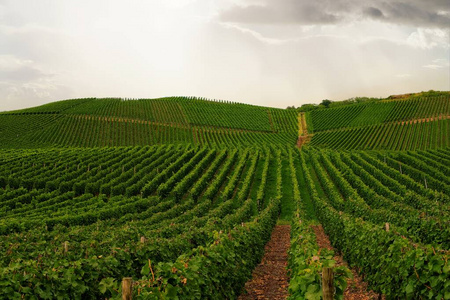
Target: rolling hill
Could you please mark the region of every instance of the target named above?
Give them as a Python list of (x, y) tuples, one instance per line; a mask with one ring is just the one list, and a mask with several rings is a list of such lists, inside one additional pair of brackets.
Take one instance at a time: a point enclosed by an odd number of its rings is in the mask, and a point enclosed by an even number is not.
[[(0, 299), (33, 299), (120, 299), (123, 292), (122, 279), (132, 277), (135, 299), (234, 299), (243, 293), (244, 285), (263, 256), (265, 246), (276, 224), (290, 224), (289, 293), (292, 299), (322, 299), (322, 275), (324, 268), (333, 268), (335, 297), (348, 297), (353, 287), (364, 278), (370, 290), (389, 299), (450, 299), (450, 206), (449, 93), (424, 93), (358, 103), (342, 103), (305, 112), (294, 109), (280, 109), (220, 101), (181, 97), (135, 100), (90, 98), (60, 101), (28, 109), (0, 113)], [(324, 236), (333, 248), (328, 250), (318, 240)], [(349, 266), (337, 265), (337, 260), (345, 260)], [(352, 281), (351, 272), (360, 279)]]
[(0, 141), (3, 147), (43, 147), (60, 146), (87, 147), (149, 145), (171, 143), (191, 143), (199, 145), (209, 144), (222, 145), (251, 145), (263, 143), (276, 144), (293, 144), (297, 138), (297, 115), (295, 111), (254, 106), (250, 105), (177, 97), (173, 98), (133, 100), (111, 99), (83, 99), (62, 101), (33, 108), (10, 112), (0, 113)]
[(444, 93), (438, 93), (438, 95), (428, 94), (408, 98), (392, 99), (387, 99), (375, 102), (363, 103), (327, 109), (322, 109), (309, 112), (306, 116), (309, 125), (308, 130), (315, 135), (311, 138), (311, 145), (340, 149), (380, 149), (405, 150), (424, 149), (449, 146), (450, 126), (449, 120), (450, 114), (449, 95)]

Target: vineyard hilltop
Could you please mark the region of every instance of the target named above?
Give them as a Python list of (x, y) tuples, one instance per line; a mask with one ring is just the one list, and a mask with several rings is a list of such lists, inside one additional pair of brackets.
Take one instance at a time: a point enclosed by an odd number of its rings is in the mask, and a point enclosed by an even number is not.
[[(287, 261), (289, 284), (287, 290), (290, 299), (320, 299), (324, 297), (322, 277), (325, 268), (331, 268), (334, 274), (334, 297), (351, 299), (356, 285), (363, 281), (368, 293), (389, 299), (450, 299), (450, 92), (427, 92), (379, 99), (366, 98), (286, 109), (281, 109), (230, 102), (183, 97), (129, 100), (115, 98), (101, 99), (93, 98), (66, 100), (26, 109), (0, 113), (0, 299), (122, 299), (124, 278), (132, 278), (132, 299), (234, 299), (246, 294), (244, 286), (261, 260), (275, 226), (290, 224), (290, 245)], [(323, 247), (323, 238), (331, 246)]]

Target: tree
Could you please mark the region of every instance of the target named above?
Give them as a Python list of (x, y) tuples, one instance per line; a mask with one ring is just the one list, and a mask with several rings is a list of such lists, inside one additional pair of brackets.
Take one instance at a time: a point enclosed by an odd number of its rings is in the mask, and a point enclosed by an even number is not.
[(317, 109), (319, 108), (319, 106), (315, 104), (303, 104), (302, 106), (298, 108), (298, 111), (302, 111), (305, 112)]
[(322, 105), (327, 108), (329, 107), (329, 106), (332, 102), (331, 100), (325, 99), (323, 101), (322, 99), (321, 105)]

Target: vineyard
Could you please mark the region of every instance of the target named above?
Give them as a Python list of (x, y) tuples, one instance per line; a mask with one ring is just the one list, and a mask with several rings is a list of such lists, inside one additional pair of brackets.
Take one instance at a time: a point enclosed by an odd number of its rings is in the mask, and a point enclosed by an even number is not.
[[(372, 292), (386, 299), (450, 299), (450, 184), (449, 97), (421, 95), (410, 99), (392, 99), (319, 109), (307, 113), (235, 103), (183, 97), (135, 100), (89, 98), (62, 101), (24, 110), (0, 113), (0, 299), (121, 299), (124, 292), (123, 278), (132, 278), (132, 299), (233, 299), (245, 293), (244, 285), (264, 255), (264, 249), (276, 224), (290, 224), (291, 233), (287, 264), (289, 278), (288, 289), (290, 299), (323, 299), (323, 271), (329, 267), (334, 272), (333, 291), (335, 299), (349, 298), (353, 274), (359, 274)], [(322, 226), (334, 250), (321, 247), (317, 233), (318, 226)], [(336, 255), (341, 255), (347, 265), (337, 264)]]
[(450, 121), (449, 117), (430, 121), (380, 124), (363, 127), (315, 133), (311, 140), (311, 145), (319, 147), (323, 147), (337, 149), (365, 149), (369, 150), (376, 149), (405, 150), (423, 149), (450, 147)]
[(375, 102), (363, 103), (308, 112), (307, 119), (309, 132), (312, 132), (311, 145), (335, 149), (363, 149), (410, 150), (449, 147), (449, 139), (450, 95), (444, 95), (435, 96), (425, 96), (404, 100), (387, 100)]
[(292, 145), (297, 140), (297, 112), (235, 103), (227, 103), (179, 97), (170, 98), (133, 100), (111, 99), (85, 99), (61, 101), (34, 108), (17, 111), (0, 113), (0, 142), (2, 148), (73, 147), (136, 146), (191, 143), (197, 145), (209, 145), (213, 147), (228, 146), (236, 147), (240, 145), (247, 146), (266, 144)]
[[(191, 261), (190, 266), (171, 276), (184, 276), (200, 290), (181, 291), (186, 297), (206, 288), (214, 290), (214, 285), (224, 293), (239, 293), (242, 281), (231, 275), (238, 275), (245, 279), (261, 257), (264, 243), (270, 238), (270, 232), (286, 199), (281, 196), (282, 187), (291, 188), (292, 182), (283, 182), (285, 156), (280, 150), (239, 148), (231, 150), (169, 145), (165, 146), (118, 148), (25, 150), (12, 156), (7, 153), (2, 154), (1, 187), (1, 267), (2, 297), (12, 298), (19, 294), (44, 298), (64, 296), (88, 298), (112, 297), (121, 277), (130, 276), (140, 278), (147, 273), (150, 261), (154, 273), (168, 275), (169, 266), (183, 258)], [(215, 275), (212, 268), (210, 282), (195, 281), (189, 273), (206, 267), (195, 260), (205, 259), (203, 251), (226, 251), (236, 257), (222, 257), (216, 263), (218, 267), (228, 260), (228, 273), (223, 270)], [(228, 234), (237, 234), (247, 245), (221, 244), (225, 249), (210, 248), (219, 241), (229, 238)], [(236, 263), (242, 269), (236, 273)], [(169, 287), (160, 293), (170, 292)], [(156, 287), (161, 282), (153, 282)]]
[(429, 118), (436, 118), (440, 116), (448, 117), (450, 115), (449, 94), (438, 96), (426, 96), (405, 100), (387, 100), (375, 102), (363, 103), (327, 109), (322, 109), (309, 112), (310, 118), (309, 131), (314, 132), (324, 131), (339, 128), (355, 127), (402, 121), (415, 120)]

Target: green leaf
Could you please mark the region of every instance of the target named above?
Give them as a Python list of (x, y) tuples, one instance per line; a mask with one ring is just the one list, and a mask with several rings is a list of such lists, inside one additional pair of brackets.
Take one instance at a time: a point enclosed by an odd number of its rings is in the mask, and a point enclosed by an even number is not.
[(414, 286), (412, 282), (408, 282), (410, 283), (406, 286), (405, 291), (407, 294), (410, 294), (414, 292)]
[(168, 284), (166, 288), (165, 297), (166, 295), (167, 299), (172, 299), (176, 300), (179, 299), (177, 295), (177, 292), (178, 288), (170, 284)]
[(115, 279), (113, 278), (107, 277), (109, 278), (104, 278), (100, 281), (99, 286), (99, 291), (103, 294), (107, 293), (105, 292), (107, 291), (113, 288), (114, 288), (115, 283)]
[(322, 296), (322, 293), (318, 284), (313, 284), (309, 285), (306, 293), (305, 294), (305, 298), (309, 300), (320, 300)]

